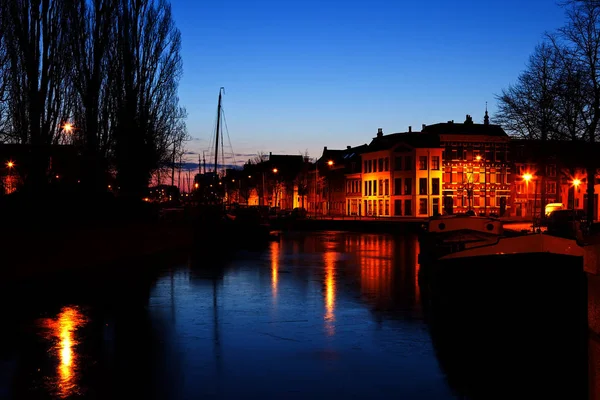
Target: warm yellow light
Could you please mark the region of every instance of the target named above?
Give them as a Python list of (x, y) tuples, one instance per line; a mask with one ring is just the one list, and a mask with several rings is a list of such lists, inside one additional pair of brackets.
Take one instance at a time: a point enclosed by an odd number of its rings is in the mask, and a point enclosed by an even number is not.
[(59, 179), (59, 175), (56, 175), (55, 178), (58, 179)]
[(12, 168), (14, 165), (14, 164), (12, 161), (8, 161), (6, 165), (7, 165), (8, 168)]
[(522, 176), (522, 177), (525, 181), (529, 182), (532, 178), (532, 175), (529, 173), (527, 173)]
[(194, 186), (196, 189), (200, 186), (199, 185), (198, 183), (195, 183)]
[(249, 180), (251, 177), (251, 175), (248, 175)]
[(326, 332), (328, 336), (333, 336), (335, 333), (335, 297), (336, 293), (335, 274), (335, 263), (337, 258), (337, 254), (331, 250), (324, 253), (325, 271), (325, 314), (324, 316)]
[(65, 123), (63, 126), (63, 128), (66, 132), (71, 133), (73, 129), (73, 127), (71, 123)]
[(236, 182), (235, 181), (235, 179), (232, 179), (232, 183)]
[(479, 155), (476, 156), (476, 161), (480, 161), (481, 160), (481, 156)]
[(46, 319), (42, 320), (44, 327), (48, 328), (50, 335), (47, 337), (52, 340), (58, 361), (56, 379), (52, 379), (51, 383), (57, 390), (58, 398), (67, 398), (78, 391), (79, 387), (78, 380), (78, 360), (77, 347), (78, 343), (77, 338), (76, 331), (87, 322), (85, 317), (76, 307), (64, 307), (58, 315), (56, 319)]
[(331, 166), (335, 163), (331, 160), (329, 160), (328, 163), (329, 166)]
[(272, 173), (277, 173), (278, 171), (277, 167), (276, 169), (275, 167), (272, 171), (274, 172)]
[(573, 185), (576, 187), (578, 187), (581, 182), (579, 179), (574, 179), (573, 181)]
[(113, 187), (110, 185), (108, 185), (108, 189), (111, 189)]
[(270, 248), (271, 254), (271, 267), (272, 279), (271, 283), (272, 287), (272, 293), (273, 301), (275, 302), (277, 301), (278, 287), (278, 278), (280, 250), (280, 246), (279, 242), (272, 241)]

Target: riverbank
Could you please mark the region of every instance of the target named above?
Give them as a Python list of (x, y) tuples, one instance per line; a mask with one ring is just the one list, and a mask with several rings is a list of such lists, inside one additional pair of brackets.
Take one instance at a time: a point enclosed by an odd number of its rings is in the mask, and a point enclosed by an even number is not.
[(2, 281), (10, 281), (34, 277), (39, 278), (53, 274), (85, 269), (92, 271), (95, 268), (113, 263), (120, 263), (129, 259), (134, 260), (171, 251), (189, 249), (193, 243), (193, 230), (191, 224), (171, 224), (159, 222), (131, 222), (124, 224), (108, 224), (90, 227), (63, 227), (59, 229), (38, 229), (27, 231), (22, 230), (4, 231), (0, 236), (3, 262), (0, 271)]
[[(337, 231), (346, 231), (364, 233), (390, 233), (395, 234), (414, 233), (419, 231), (424, 223), (428, 222), (429, 218), (405, 217), (335, 217), (333, 218), (282, 219), (274, 219), (271, 223), (274, 230), (291, 231), (322, 231), (326, 230)], [(517, 230), (528, 229), (531, 224), (521, 219), (512, 219), (505, 218), (501, 219), (507, 228), (513, 230)]]

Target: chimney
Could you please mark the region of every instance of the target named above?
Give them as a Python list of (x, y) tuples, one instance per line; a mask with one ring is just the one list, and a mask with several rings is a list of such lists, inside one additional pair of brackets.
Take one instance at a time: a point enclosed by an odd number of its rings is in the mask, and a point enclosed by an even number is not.
[(269, 160), (271, 158), (272, 154), (272, 152), (269, 152)]
[(408, 128), (408, 132), (411, 133), (412, 131), (412, 126), (409, 126)]
[(350, 150), (351, 148), (351, 147), (349, 144), (347, 147), (347, 150)]
[(382, 137), (383, 135), (383, 130), (382, 128), (378, 128), (377, 137)]
[(426, 124), (422, 124), (422, 130), (425, 130)]
[(324, 151), (327, 151), (327, 146), (324, 146)]

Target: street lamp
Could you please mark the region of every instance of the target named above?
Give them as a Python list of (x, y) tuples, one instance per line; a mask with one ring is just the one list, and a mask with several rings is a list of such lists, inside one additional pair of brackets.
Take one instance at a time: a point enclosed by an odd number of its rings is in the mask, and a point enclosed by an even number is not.
[(14, 162), (9, 160), (6, 164), (6, 165), (9, 170), (8, 180), (9, 184), (8, 193), (12, 193), (13, 183), (12, 171), (15, 164), (14, 163)]
[[(275, 194), (275, 200), (273, 206), (273, 207), (277, 207), (278, 205), (279, 186), (277, 180), (277, 178), (274, 179), (275, 183), (275, 188), (274, 186)], [(273, 168), (272, 171), (275, 176), (278, 172), (278, 170), (277, 168)]]
[[(328, 176), (327, 182), (328, 196), (328, 201), (327, 208), (328, 216), (331, 216), (331, 171), (329, 171)], [(333, 160), (329, 160), (327, 163), (328, 166), (331, 167), (335, 164)]]
[(534, 231), (535, 229), (535, 211), (537, 199), (537, 180), (535, 180), (533, 175), (530, 173), (526, 173), (522, 175), (523, 181), (524, 179), (527, 185), (527, 200), (529, 200), (529, 182), (534, 179), (534, 200), (532, 209), (533, 221), (534, 219), (533, 225)]
[(579, 186), (581, 182), (580, 180), (576, 178), (572, 181), (573, 187), (573, 205), (572, 203), (573, 214), (574, 216), (575, 204), (575, 200), (578, 187)]

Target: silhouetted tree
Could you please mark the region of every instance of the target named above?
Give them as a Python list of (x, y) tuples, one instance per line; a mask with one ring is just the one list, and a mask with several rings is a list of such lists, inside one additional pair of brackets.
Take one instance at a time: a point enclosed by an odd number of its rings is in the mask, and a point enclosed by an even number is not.
[[(568, 1), (565, 5), (568, 23), (557, 31), (555, 42), (566, 49), (566, 55), (579, 73), (582, 84), (581, 88), (582, 100), (581, 106), (582, 138), (592, 143), (596, 142), (600, 120), (600, 65), (599, 61), (600, 53), (600, 2), (592, 0)], [(587, 189), (588, 199), (587, 204), (590, 221), (594, 215), (594, 190), (596, 167), (595, 160), (587, 160)]]
[[(546, 42), (536, 47), (534, 52), (530, 58), (525, 70), (519, 76), (516, 84), (503, 91), (501, 95), (497, 97), (499, 110), (495, 120), (500, 123), (510, 132), (524, 138), (533, 139), (547, 140), (556, 134), (558, 125), (557, 102), (557, 94), (561, 76), (556, 47)], [(540, 158), (540, 169), (537, 174), (540, 179), (540, 194), (541, 210), (545, 205), (545, 158), (542, 154)]]
[(546, 140), (556, 128), (556, 106), (555, 101), (560, 72), (557, 65), (554, 45), (543, 43), (537, 46), (526, 67), (525, 71), (520, 74), (516, 84), (510, 86), (497, 97), (499, 109), (495, 119), (511, 133), (524, 138)]
[(0, 15), (4, 44), (9, 60), (9, 72), (5, 76), (10, 87), (9, 105), (12, 122), (9, 134), (13, 141), (32, 144), (32, 158), (26, 183), (28, 187), (35, 188), (45, 184), (48, 159), (43, 150), (44, 145), (51, 144), (60, 131), (60, 122), (65, 113), (65, 100), (69, 92), (69, 87), (66, 83), (67, 69), (71, 62), (64, 22), (64, 2), (53, 0), (26, 0), (20, 1), (0, 0)]
[[(537, 47), (526, 69), (515, 84), (498, 96), (499, 110), (496, 120), (501, 123), (512, 133), (526, 138), (585, 140), (591, 143), (596, 142), (600, 123), (600, 21), (600, 2), (593, 0), (573, 0), (563, 3), (567, 18), (567, 24), (554, 33), (546, 35), (547, 41)], [(587, 205), (591, 220), (594, 214), (594, 188), (597, 163), (591, 157), (587, 157)]]
[(110, 55), (109, 51), (113, 43), (112, 30), (117, 12), (118, 0), (65, 0), (68, 18), (70, 51), (72, 55), (71, 72), (71, 82), (73, 86), (75, 100), (73, 110), (74, 120), (78, 136), (81, 141), (84, 158), (82, 185), (90, 189), (97, 190), (106, 186), (105, 173), (108, 167), (109, 138), (111, 134), (109, 115), (111, 111), (108, 87), (114, 84), (114, 76), (109, 74)]
[[(149, 180), (152, 172), (159, 168), (164, 154), (160, 149), (170, 141), (163, 139), (181, 131), (174, 126), (181, 116), (178, 104), (177, 89), (182, 67), (180, 54), (181, 36), (173, 21), (170, 6), (165, 0), (149, 1), (120, 0), (116, 29), (116, 43), (113, 63), (119, 67), (115, 69), (115, 89), (113, 93), (115, 101), (115, 163), (118, 181), (123, 193), (136, 195), (142, 192)], [(178, 140), (172, 142), (177, 146)]]

